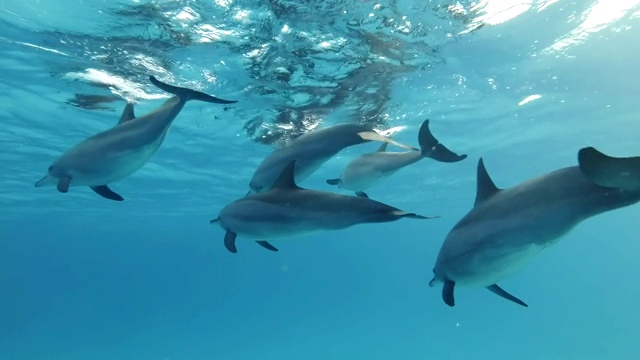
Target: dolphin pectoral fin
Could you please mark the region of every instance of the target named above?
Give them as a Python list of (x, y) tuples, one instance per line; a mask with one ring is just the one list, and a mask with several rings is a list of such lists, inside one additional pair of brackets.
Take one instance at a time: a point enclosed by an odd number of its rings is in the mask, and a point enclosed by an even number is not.
[(70, 176), (64, 176), (60, 178), (57, 185), (57, 190), (60, 192), (64, 193), (68, 192), (70, 186), (71, 178)]
[(483, 159), (481, 157), (478, 162), (477, 171), (477, 188), (476, 197), (474, 205), (475, 206), (485, 201), (496, 194), (501, 191), (495, 184), (489, 175), (484, 165)]
[(398, 142), (382, 135), (381, 135), (374, 131), (364, 131), (357, 134), (364, 140), (369, 141), (378, 141), (391, 144), (404, 149), (418, 151), (419, 149)]
[(600, 186), (614, 188), (623, 189), (629, 191), (637, 191), (640, 187), (640, 157), (613, 157), (606, 155), (592, 147), (581, 148), (578, 154), (578, 161), (580, 169), (587, 179)]
[(529, 306), (521, 300), (512, 295), (508, 293), (497, 285), (498, 284), (494, 284), (487, 287), (486, 288), (495, 294), (505, 299), (509, 300), (518, 304), (525, 307)]
[(232, 253), (237, 253), (236, 244), (235, 246), (236, 237), (237, 237), (236, 233), (229, 231), (227, 231), (225, 235), (224, 242), (226, 249)]
[(442, 296), (443, 300), (448, 306), (452, 307), (455, 305), (454, 292), (455, 282), (449, 280), (445, 280), (442, 291)]
[(459, 155), (451, 151), (434, 137), (429, 128), (429, 121), (428, 119), (423, 122), (419, 131), (418, 139), (422, 156), (431, 158), (437, 161), (447, 163), (458, 162), (467, 158), (467, 154)]
[(216, 223), (219, 222), (219, 218), (215, 218), (215, 219), (210, 220), (210, 224)]
[(236, 100), (226, 100), (214, 97), (204, 93), (190, 89), (181, 87), (173, 86), (157, 80), (153, 75), (149, 77), (151, 83), (162, 90), (168, 92), (177, 96), (183, 101), (194, 100), (202, 101), (212, 103), (223, 104), (227, 104), (236, 103)]
[(134, 107), (133, 103), (128, 102), (125, 107), (117, 124), (118, 125), (122, 124), (133, 119), (135, 119)]
[(278, 252), (279, 250), (268, 242), (266, 241), (257, 241), (255, 242), (264, 248), (274, 252)]
[(340, 178), (335, 178), (333, 179), (327, 179), (326, 182), (327, 184), (332, 185), (336, 185), (340, 184), (341, 180)]
[(399, 218), (405, 218), (422, 219), (431, 219), (440, 218), (440, 216), (427, 216), (419, 215), (415, 213), (411, 213), (404, 211), (400, 210), (396, 210), (391, 213)]
[(369, 198), (369, 197), (365, 192), (361, 191), (357, 191), (355, 192), (356, 196), (365, 198)]
[(376, 152), (385, 152), (387, 148), (388, 144), (389, 143), (384, 142), (377, 150)]
[(97, 186), (91, 186), (90, 188), (99, 195), (107, 199), (117, 201), (122, 201), (125, 199), (120, 195), (118, 194), (113, 191), (106, 185), (101, 185)]

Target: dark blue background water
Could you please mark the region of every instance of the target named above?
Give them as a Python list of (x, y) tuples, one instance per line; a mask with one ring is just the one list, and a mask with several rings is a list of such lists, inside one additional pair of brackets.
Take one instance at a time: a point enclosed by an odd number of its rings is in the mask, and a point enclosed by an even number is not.
[[(637, 205), (607, 213), (586, 221), (521, 272), (500, 284), (531, 306), (523, 309), (481, 289), (457, 288), (455, 309), (442, 304), (440, 289), (427, 287), (438, 249), (451, 226), (470, 209), (475, 197), (475, 165), (481, 156), (498, 187), (508, 187), (558, 168), (575, 165), (577, 149), (589, 145), (615, 156), (639, 155), (638, 90), (638, 1), (524, 1), (516, 6), (493, 0), (448, 9), (449, 2), (385, 2), (353, 1), (297, 4), (284, 2), (87, 2), (67, 1), (4, 1), (0, 6), (0, 156), (2, 160), (0, 207), (0, 359), (389, 359), (631, 359), (640, 356), (637, 343), (639, 251), (637, 237), (640, 209)], [(224, 230), (208, 223), (224, 205), (246, 193), (252, 172), (278, 141), (312, 129), (342, 122), (367, 122), (382, 130), (402, 126), (394, 139), (413, 145), (418, 127), (426, 117), (432, 119), (432, 130), (447, 146), (470, 156), (459, 164), (441, 164), (425, 159), (367, 191), (371, 197), (409, 211), (443, 216), (439, 219), (358, 226), (342, 231), (273, 242), (281, 251), (273, 254), (247, 240), (238, 239), (238, 254), (229, 254), (222, 245)], [(87, 136), (114, 125), (125, 102), (100, 103), (104, 110), (72, 105), (75, 94), (116, 95), (139, 101), (135, 112), (142, 115), (161, 104), (163, 94), (146, 83), (147, 74), (241, 101), (230, 111), (206, 104), (187, 103), (158, 154), (138, 173), (112, 186), (127, 199), (120, 204), (99, 198), (88, 189), (74, 188), (67, 194), (33, 186), (58, 154)], [(334, 192), (323, 180), (336, 176), (354, 156), (378, 148), (374, 143), (344, 150), (301, 185)], [(362, 72), (347, 70), (349, 63), (361, 64)], [(90, 86), (91, 81), (111, 84), (111, 88)], [(287, 122), (275, 115), (290, 112)], [(325, 100), (340, 92), (342, 100)], [(287, 68), (289, 79), (277, 78)]]

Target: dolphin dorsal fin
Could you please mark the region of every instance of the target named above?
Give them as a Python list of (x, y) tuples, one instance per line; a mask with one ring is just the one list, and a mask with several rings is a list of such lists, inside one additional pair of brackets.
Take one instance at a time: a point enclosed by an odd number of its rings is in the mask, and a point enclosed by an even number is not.
[(382, 143), (380, 147), (377, 150), (377, 152), (385, 152), (387, 148), (388, 143), (384, 142), (386, 143)]
[(483, 159), (480, 158), (477, 169), (477, 190), (475, 204), (476, 206), (481, 203), (485, 201), (497, 193), (501, 190), (495, 185), (493, 181), (490, 177), (484, 165)]
[(295, 161), (290, 161), (283, 169), (278, 178), (273, 185), (271, 189), (297, 189), (299, 188), (295, 182), (294, 174), (295, 166)]
[(127, 103), (119, 120), (117, 124), (118, 125), (120, 125), (133, 119), (135, 119), (135, 116), (133, 103), (127, 102)]

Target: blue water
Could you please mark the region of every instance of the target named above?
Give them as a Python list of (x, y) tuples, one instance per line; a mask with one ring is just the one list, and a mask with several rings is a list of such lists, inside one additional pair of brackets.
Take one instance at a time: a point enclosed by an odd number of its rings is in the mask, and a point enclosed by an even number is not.
[[(475, 195), (475, 166), (481, 156), (498, 187), (508, 187), (561, 167), (575, 165), (577, 149), (591, 145), (613, 156), (639, 156), (639, 121), (640, 1), (488, 0), (475, 2), (419, 1), (158, 1), (4, 0), (0, 5), (0, 210), (0, 360), (150, 359), (639, 359), (638, 330), (639, 315), (638, 204), (586, 220), (555, 246), (542, 252), (528, 267), (500, 284), (531, 306), (525, 309), (480, 289), (458, 288), (454, 309), (442, 303), (439, 287), (428, 287), (437, 252), (449, 229), (471, 208)], [(450, 149), (470, 156), (460, 163), (444, 164), (425, 159), (368, 190), (369, 196), (399, 208), (442, 218), (367, 225), (272, 243), (281, 249), (275, 254), (239, 237), (237, 254), (228, 253), (223, 245), (224, 230), (208, 223), (228, 203), (244, 195), (254, 169), (278, 144), (307, 131), (343, 122), (363, 122), (382, 130), (401, 127), (393, 139), (416, 146), (416, 131), (425, 118), (431, 119), (431, 129)], [(136, 114), (152, 111), (167, 96), (146, 81), (150, 73), (177, 85), (187, 86), (239, 102), (231, 107), (191, 102), (182, 110), (161, 150), (140, 171), (111, 187), (127, 199), (120, 203), (104, 200), (86, 188), (72, 188), (68, 194), (33, 186), (57, 155), (81, 140), (116, 123), (126, 99), (137, 102)], [(336, 177), (354, 156), (378, 148), (374, 143), (346, 149), (302, 184), (306, 188), (343, 192), (325, 184), (324, 179)], [(104, 96), (106, 101), (87, 101), (75, 94)]]

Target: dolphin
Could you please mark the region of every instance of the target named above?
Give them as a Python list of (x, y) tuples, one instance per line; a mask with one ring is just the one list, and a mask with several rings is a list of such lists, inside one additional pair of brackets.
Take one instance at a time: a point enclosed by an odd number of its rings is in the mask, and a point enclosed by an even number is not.
[(403, 168), (428, 157), (440, 162), (444, 162), (448, 163), (457, 162), (465, 159), (468, 155), (458, 155), (450, 150), (438, 141), (432, 134), (429, 128), (429, 120), (427, 119), (421, 125), (418, 136), (418, 140), (420, 147), (419, 151), (412, 150), (405, 152), (386, 152), (387, 143), (383, 143), (376, 152), (364, 154), (356, 158), (347, 165), (340, 178), (330, 179), (326, 180), (327, 184), (354, 191), (357, 196), (369, 197), (364, 191), (377, 182), (387, 178)]
[(544, 249), (556, 243), (582, 221), (599, 214), (640, 202), (640, 157), (618, 158), (609, 157), (592, 147), (585, 147), (578, 151), (578, 166), (566, 167), (524, 182), (511, 188), (501, 189), (497, 187), (487, 173), (482, 157), (478, 162), (477, 173), (477, 192), (474, 206), (450, 231), (440, 249), (433, 272), (434, 277), (429, 284), (443, 283), (442, 298), (447, 305), (454, 306), (454, 289), (456, 285), (483, 287), (506, 299), (526, 307), (526, 303), (499, 287), (497, 282), (519, 271)]
[(135, 117), (133, 105), (128, 102), (116, 126), (92, 136), (79, 143), (64, 153), (49, 166), (46, 176), (35, 183), (35, 187), (56, 184), (58, 191), (66, 193), (71, 186), (88, 186), (99, 195), (110, 200), (123, 201), (123, 197), (110, 189), (108, 185), (123, 179), (140, 169), (157, 151), (163, 142), (172, 123), (187, 101), (194, 100), (220, 104), (229, 104), (237, 102), (220, 99), (194, 90), (168, 85), (150, 75), (150, 82), (157, 87), (175, 95), (154, 111), (141, 117)]
[(418, 150), (412, 147), (405, 145), (379, 134), (370, 127), (358, 124), (340, 124), (304, 134), (290, 142), (281, 148), (275, 150), (263, 160), (254, 173), (250, 183), (251, 192), (258, 193), (270, 189), (284, 168), (290, 161), (295, 161), (295, 179), (299, 184), (319, 168), (323, 164), (345, 148), (370, 141), (378, 141), (392, 144), (405, 149)]
[(300, 188), (295, 182), (294, 177), (295, 161), (290, 161), (268, 191), (248, 195), (225, 206), (216, 219), (211, 220), (211, 224), (217, 222), (226, 232), (224, 240), (225, 247), (232, 253), (237, 253), (235, 242), (238, 235), (256, 239), (258, 244), (272, 251), (279, 251), (266, 240), (299, 236), (315, 232), (344, 229), (358, 224), (369, 223), (391, 222), (402, 218), (431, 219), (439, 216), (429, 217), (403, 211), (399, 209), (367, 198), (343, 195)]

